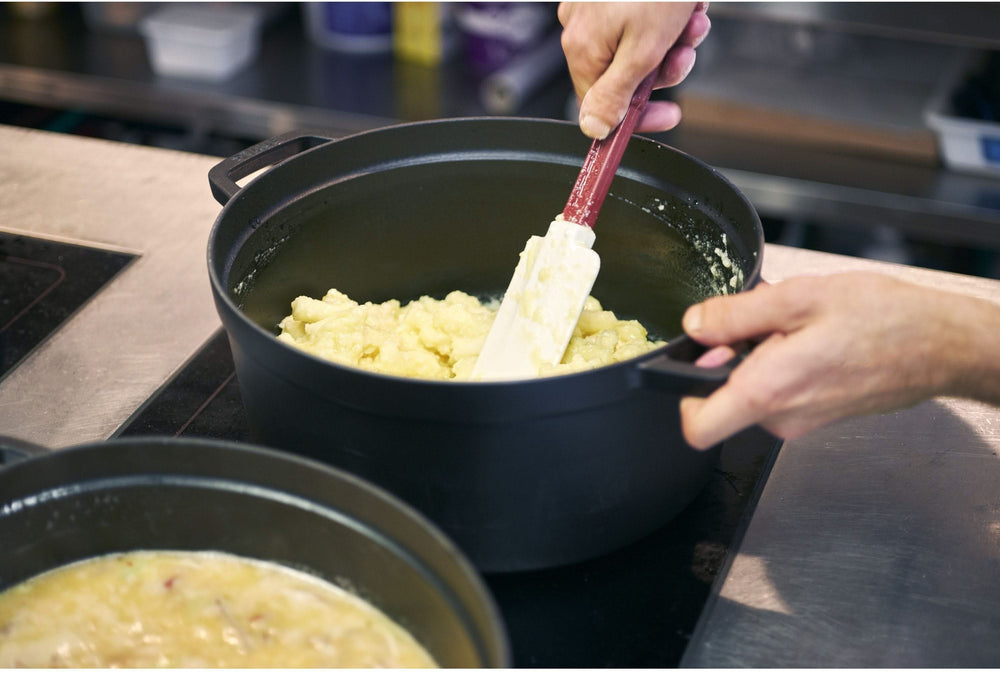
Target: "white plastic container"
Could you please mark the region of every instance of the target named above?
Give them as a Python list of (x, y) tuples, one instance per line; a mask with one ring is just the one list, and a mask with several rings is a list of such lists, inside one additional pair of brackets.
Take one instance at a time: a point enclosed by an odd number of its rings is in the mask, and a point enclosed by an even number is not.
[(1000, 123), (978, 119), (957, 116), (951, 103), (951, 95), (962, 82), (976, 62), (974, 56), (970, 56), (956, 67), (953, 76), (948, 78), (925, 112), (926, 124), (936, 132), (944, 162), (950, 169), (1000, 177)]
[(207, 5), (181, 3), (168, 5), (141, 20), (140, 29), (145, 39), (151, 64), (157, 75), (205, 80), (220, 81), (230, 77), (255, 59), (259, 46), (259, 37), (263, 16), (260, 9), (251, 5), (215, 3)]

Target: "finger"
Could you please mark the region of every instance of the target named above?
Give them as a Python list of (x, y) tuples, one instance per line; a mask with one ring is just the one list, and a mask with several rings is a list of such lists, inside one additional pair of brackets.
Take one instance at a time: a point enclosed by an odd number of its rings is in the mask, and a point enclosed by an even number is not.
[(653, 66), (644, 71), (634, 66), (638, 61), (627, 61), (623, 59), (614, 59), (605, 72), (597, 79), (586, 93), (580, 105), (580, 126), (588, 136), (599, 139), (605, 138), (623, 119), (632, 96), (643, 78), (652, 70)]
[(636, 132), (660, 132), (669, 130), (677, 126), (682, 117), (681, 109), (679, 105), (671, 101), (649, 101), (636, 127)]
[(668, 51), (660, 68), (657, 78), (657, 87), (670, 87), (675, 86), (684, 80), (690, 73), (694, 66), (696, 58), (696, 53), (693, 47), (687, 46), (675, 46)]
[(736, 392), (733, 384), (727, 383), (706, 398), (686, 397), (681, 400), (680, 407), (682, 431), (687, 442), (694, 448), (706, 449), (742, 430), (760, 421), (760, 412), (749, 401), (754, 398)]
[(684, 314), (682, 322), (685, 332), (700, 343), (707, 345), (721, 345), (762, 336), (774, 332), (789, 332), (799, 328), (804, 323), (809, 311), (809, 304), (799, 295), (788, 296), (777, 286), (761, 285), (750, 291), (736, 294), (713, 297), (691, 307)]
[(573, 64), (570, 73), (574, 88), (578, 98), (582, 101), (588, 91), (609, 65), (614, 55), (614, 46), (604, 46), (579, 35), (578, 31), (568, 29), (563, 31), (561, 38), (561, 44), (568, 62)]
[(733, 359), (736, 355), (736, 350), (729, 346), (718, 346), (709, 350), (696, 359), (694, 365), (709, 368), (718, 367), (724, 365)]
[(557, 18), (561, 25), (565, 28), (569, 20), (573, 7), (572, 3), (564, 2), (560, 2), (557, 8)]
[(581, 5), (577, 3), (560, 3), (557, 14), (563, 28), (560, 38), (562, 48), (569, 66), (569, 70), (578, 99), (582, 100), (588, 90), (607, 68), (615, 55), (621, 36), (620, 31), (611, 26), (595, 38), (591, 25), (596, 21), (607, 23), (607, 19), (602, 12), (606, 11), (599, 5)]
[(711, 29), (711, 21), (707, 15), (703, 12), (695, 11), (692, 15), (676, 43), (679, 45), (689, 46), (694, 48), (700, 45), (708, 35)]
[[(627, 29), (621, 35), (614, 51), (614, 56), (605, 70), (589, 89), (581, 103), (580, 118), (582, 128), (587, 132), (588, 127), (594, 133), (588, 133), (591, 137), (603, 138), (622, 121), (631, 99), (641, 81), (661, 64), (666, 53), (666, 46), (658, 40), (649, 40), (640, 31)], [(678, 34), (683, 30), (683, 26), (678, 26)], [(674, 37), (666, 43), (673, 44)]]

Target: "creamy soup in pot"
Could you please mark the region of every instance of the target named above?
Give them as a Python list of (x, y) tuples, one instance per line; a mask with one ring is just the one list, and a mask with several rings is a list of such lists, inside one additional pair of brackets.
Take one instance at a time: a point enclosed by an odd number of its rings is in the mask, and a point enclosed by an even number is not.
[(366, 601), (318, 578), (275, 564), (214, 552), (133, 552), (90, 559), (49, 571), (0, 593), (0, 667), (142, 668), (163, 667), (287, 668), (292, 667), (435, 667), (435, 662), (410, 634)]
[[(452, 291), (442, 301), (425, 296), (403, 305), (397, 300), (360, 304), (334, 288), (320, 299), (300, 296), (291, 303), (292, 312), (281, 321), (279, 339), (316, 356), (339, 363), (385, 374), (426, 379), (463, 381), (468, 379), (495, 317), (499, 304), (483, 304), (476, 298), (460, 291)], [(593, 368), (637, 357), (666, 343), (648, 339), (647, 330), (636, 320), (621, 320), (612, 312), (604, 309), (597, 299), (589, 296), (561, 364), (543, 366), (542, 376), (570, 373)]]

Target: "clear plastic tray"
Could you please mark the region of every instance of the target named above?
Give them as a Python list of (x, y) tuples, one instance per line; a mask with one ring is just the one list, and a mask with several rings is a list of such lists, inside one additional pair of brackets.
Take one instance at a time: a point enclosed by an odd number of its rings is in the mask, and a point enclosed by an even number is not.
[(143, 19), (140, 24), (140, 29), (146, 41), (147, 49), (154, 72), (160, 75), (217, 81), (227, 79), (256, 58), (263, 15), (261, 10), (249, 4), (232, 4), (214, 3), (207, 5), (182, 3), (163, 7)]

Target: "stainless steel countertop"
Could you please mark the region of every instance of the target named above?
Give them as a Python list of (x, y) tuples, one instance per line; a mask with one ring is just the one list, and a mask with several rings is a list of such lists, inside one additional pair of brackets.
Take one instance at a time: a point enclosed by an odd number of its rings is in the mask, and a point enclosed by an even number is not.
[[(937, 399), (897, 413), (851, 419), (783, 444), (737, 551), (721, 574), (682, 663), (688, 667), (996, 667), (1000, 662), (1000, 410), (965, 400)], [(773, 281), (795, 274), (860, 269), (881, 271), (915, 282), (998, 301), (1000, 282), (844, 257), (768, 248), (764, 255), (764, 277)]]
[[(867, 666), (998, 665), (1000, 644), (995, 627), (1000, 600), (1000, 410), (961, 400), (941, 399), (902, 412), (847, 421), (783, 446), (737, 550), (719, 581), (683, 663), (696, 666)], [(0, 432), (55, 447), (107, 438), (220, 327), (211, 299), (205, 255), (208, 233), (220, 209), (210, 195), (206, 175), (217, 158), (0, 126), (0, 229), (134, 252), (140, 256), (0, 382)], [(764, 252), (764, 278), (774, 281), (796, 274), (861, 269), (878, 270), (918, 282), (998, 300), (1000, 282), (771, 245)]]
[(139, 256), (51, 336), (0, 381), (0, 432), (52, 447), (106, 439), (188, 359), (220, 327), (209, 287), (206, 254), (209, 230), (220, 208), (210, 194), (206, 172), (219, 160), (210, 157), (0, 126), (0, 229), (131, 252)]

